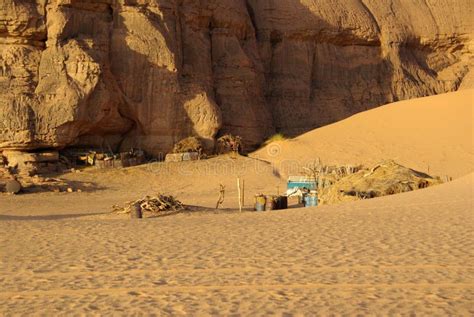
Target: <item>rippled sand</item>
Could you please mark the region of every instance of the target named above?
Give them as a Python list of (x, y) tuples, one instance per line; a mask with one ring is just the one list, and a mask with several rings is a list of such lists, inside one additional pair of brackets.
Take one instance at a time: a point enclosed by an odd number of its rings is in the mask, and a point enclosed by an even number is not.
[(28, 216), (0, 215), (0, 312), (5, 315), (20, 314), (117, 314), (199, 315), (203, 314), (280, 315), (377, 314), (474, 315), (474, 296), (473, 175), (451, 183), (426, 190), (368, 201), (313, 209), (295, 209), (258, 214), (249, 212), (213, 214), (208, 213), (188, 214), (145, 220), (109, 219), (105, 216), (83, 215)]

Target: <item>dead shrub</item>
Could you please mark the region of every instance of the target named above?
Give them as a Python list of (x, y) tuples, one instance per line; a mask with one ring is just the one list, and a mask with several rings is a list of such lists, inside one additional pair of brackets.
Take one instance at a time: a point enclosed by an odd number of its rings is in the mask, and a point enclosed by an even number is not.
[(201, 142), (198, 138), (194, 137), (189, 137), (180, 141), (174, 145), (173, 149), (173, 153), (181, 153), (196, 152), (200, 154), (202, 153), (202, 151), (203, 147)]

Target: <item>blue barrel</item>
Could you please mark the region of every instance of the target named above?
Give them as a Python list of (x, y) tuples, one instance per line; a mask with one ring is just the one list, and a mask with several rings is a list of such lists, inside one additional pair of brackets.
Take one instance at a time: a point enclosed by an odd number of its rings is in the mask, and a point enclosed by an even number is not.
[(314, 207), (318, 206), (318, 196), (315, 194), (308, 194), (304, 196), (304, 206), (307, 207)]
[(265, 211), (266, 200), (265, 196), (261, 195), (257, 195), (255, 198), (255, 211), (260, 212)]

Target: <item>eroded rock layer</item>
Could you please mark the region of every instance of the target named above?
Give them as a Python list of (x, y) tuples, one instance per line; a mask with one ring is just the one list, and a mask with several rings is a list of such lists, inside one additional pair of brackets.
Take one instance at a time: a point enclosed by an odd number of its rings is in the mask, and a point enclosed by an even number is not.
[(176, 141), (191, 135), (200, 136), (210, 149), (217, 134), (231, 133), (240, 135), (248, 146), (255, 146), (274, 131), (296, 134), (336, 121), (355, 113), (393, 101), (441, 93), (473, 85), (473, 1), (466, 0), (208, 0), (1, 0), (0, 5), (0, 149), (30, 150), (83, 145), (119, 150), (137, 146), (152, 154), (168, 151)]

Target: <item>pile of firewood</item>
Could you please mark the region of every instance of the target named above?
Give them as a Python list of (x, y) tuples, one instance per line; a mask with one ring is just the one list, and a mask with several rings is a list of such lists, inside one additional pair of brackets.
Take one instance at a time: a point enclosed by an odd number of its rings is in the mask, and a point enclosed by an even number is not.
[(185, 206), (178, 200), (171, 196), (159, 194), (159, 195), (153, 197), (147, 196), (141, 199), (134, 201), (127, 202), (124, 207), (117, 206), (113, 206), (113, 211), (122, 214), (131, 214), (138, 205), (143, 213), (160, 214), (170, 212), (175, 212), (184, 210)]

